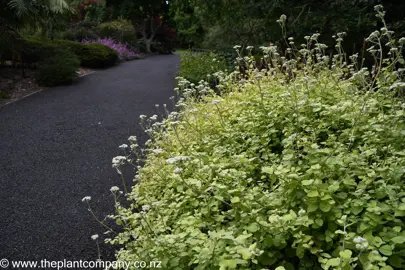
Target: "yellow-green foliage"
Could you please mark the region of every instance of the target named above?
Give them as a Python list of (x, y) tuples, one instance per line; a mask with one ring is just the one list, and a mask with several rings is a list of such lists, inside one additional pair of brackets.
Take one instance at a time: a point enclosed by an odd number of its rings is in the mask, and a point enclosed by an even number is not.
[[(391, 52), (390, 59), (380, 60), (385, 64), (371, 73), (364, 69), (358, 70), (356, 56), (352, 57), (353, 63), (345, 63), (340, 44), (343, 34), (338, 35), (338, 54), (331, 59), (323, 55), (324, 45), (319, 43), (316, 35), (309, 37), (305, 51), (291, 50), (293, 57), (283, 58), (274, 46), (263, 48), (268, 69), (259, 72), (249, 58), (239, 57), (239, 61), (245, 61), (251, 68), (242, 79), (237, 71), (224, 78), (220, 87), (223, 96), (218, 97), (204, 84), (194, 87), (184, 79), (179, 79), (179, 87), (184, 96), (178, 103), (179, 112), (171, 113), (162, 123), (156, 122), (156, 116), (141, 116), (143, 125), (151, 139), (147, 144), (145, 164), (135, 178), (136, 185), (126, 198), (132, 203), (129, 207), (122, 207), (117, 201), (115, 220), (125, 229), (108, 242), (123, 245), (116, 256), (121, 260), (135, 261), (140, 259), (162, 261), (163, 269), (403, 269), (405, 256), (405, 176), (405, 105), (399, 97), (404, 86), (402, 72), (395, 69), (403, 60), (400, 52), (405, 40), (396, 41), (386, 32), (372, 34), (367, 41), (377, 44), (399, 44)], [(135, 139), (131, 138), (131, 155), (125, 158), (131, 161), (139, 153)], [(117, 158), (113, 166), (120, 165)]]

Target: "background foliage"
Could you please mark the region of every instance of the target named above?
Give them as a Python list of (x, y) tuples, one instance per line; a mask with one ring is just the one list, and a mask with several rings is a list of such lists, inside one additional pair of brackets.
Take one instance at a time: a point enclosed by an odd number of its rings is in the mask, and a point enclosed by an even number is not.
[(176, 22), (181, 45), (185, 47), (189, 46), (204, 47), (211, 49), (228, 49), (237, 44), (243, 47), (250, 45), (267, 45), (271, 42), (284, 46), (285, 42), (280, 42), (282, 37), (275, 22), (281, 14), (286, 14), (288, 19), (287, 24), (288, 31), (287, 36), (292, 36), (297, 40), (301, 42), (308, 33), (320, 33), (324, 38), (324, 42), (329, 45), (333, 44), (332, 36), (339, 32), (345, 31), (347, 35), (344, 45), (347, 52), (352, 53), (359, 51), (363, 46), (364, 36), (381, 25), (374, 20), (374, 5), (383, 4), (388, 12), (387, 25), (393, 30), (402, 35), (405, 30), (405, 24), (403, 18), (402, 11), (405, 7), (405, 2), (398, 0), (391, 1), (385, 0), (333, 0), (329, 1), (313, 0), (287, 0), (238, 0), (234, 1), (222, 0), (199, 1), (179, 0), (173, 0), (171, 4), (172, 15)]

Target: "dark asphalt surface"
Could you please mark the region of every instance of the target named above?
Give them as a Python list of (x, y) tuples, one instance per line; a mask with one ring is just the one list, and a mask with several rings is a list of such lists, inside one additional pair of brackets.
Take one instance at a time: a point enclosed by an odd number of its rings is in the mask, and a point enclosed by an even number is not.
[[(156, 113), (155, 104), (171, 104), (170, 97), (174, 95), (175, 77), (179, 67), (179, 55), (164, 55), (128, 62), (107, 70), (102, 70), (82, 78), (75, 85), (52, 88), (0, 108), (0, 259), (5, 258), (12, 260), (97, 260), (97, 249), (94, 241), (89, 238), (96, 233), (101, 236), (104, 231), (90, 215), (85, 204), (80, 200), (85, 196), (92, 196), (91, 205), (100, 218), (113, 212), (113, 200), (109, 188), (116, 185), (121, 187), (119, 175), (111, 167), (112, 158), (120, 154), (119, 145), (127, 142), (129, 135), (134, 135), (144, 142), (146, 138), (139, 125), (139, 114), (151, 115)], [(113, 259), (113, 251), (102, 243), (101, 247), (102, 259)], [(126, 181), (131, 183), (132, 179)]]

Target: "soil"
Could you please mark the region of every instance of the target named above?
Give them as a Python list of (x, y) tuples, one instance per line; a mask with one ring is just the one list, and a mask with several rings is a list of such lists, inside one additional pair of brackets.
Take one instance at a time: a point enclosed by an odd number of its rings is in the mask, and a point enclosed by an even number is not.
[[(36, 69), (29, 69), (25, 70), (25, 77), (22, 76), (22, 70), (18, 68), (13, 68), (9, 66), (0, 66), (0, 107), (6, 104), (11, 102), (22, 98), (31, 94), (44, 90), (45, 88), (38, 85), (35, 80)], [(81, 67), (77, 72), (79, 77), (83, 76), (89, 73), (93, 72), (93, 70), (86, 68)]]

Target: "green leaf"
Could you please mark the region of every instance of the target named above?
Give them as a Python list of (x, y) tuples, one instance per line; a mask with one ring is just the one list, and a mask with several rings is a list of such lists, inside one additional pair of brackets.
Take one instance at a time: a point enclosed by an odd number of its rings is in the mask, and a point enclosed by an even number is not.
[(402, 228), (400, 226), (397, 226), (393, 227), (393, 230), (397, 232), (397, 233), (401, 232)]
[(245, 248), (241, 249), (239, 249), (238, 252), (239, 253), (241, 254), (243, 259), (245, 260), (249, 260), (252, 256), (252, 254), (249, 249)]
[(327, 265), (334, 267), (335, 266), (339, 266), (340, 262), (340, 258), (332, 258), (334, 259), (330, 259), (327, 261)]
[(236, 269), (237, 265), (237, 264), (236, 260), (232, 260), (232, 259), (230, 260), (223, 260), (219, 262), (220, 268), (221, 270), (232, 269)]
[(339, 183), (337, 182), (333, 183), (332, 185), (328, 186), (328, 191), (333, 192), (337, 191), (339, 188)]
[(346, 259), (350, 259), (352, 255), (352, 251), (351, 250), (347, 250), (347, 249), (345, 250), (340, 252), (339, 254), (342, 258), (348, 260)]
[(317, 210), (318, 208), (318, 204), (316, 203), (309, 203), (307, 210), (309, 212), (313, 212)]
[(283, 266), (279, 266), (274, 270), (286, 270)]
[(231, 199), (231, 203), (236, 203), (240, 202), (240, 198), (238, 197), (234, 197)]
[(265, 166), (267, 167), (262, 167), (262, 172), (268, 174), (273, 174), (274, 172), (273, 168), (271, 167), (269, 167)]
[(329, 212), (331, 208), (331, 206), (328, 201), (324, 202), (326, 201), (322, 201), (319, 206), (321, 210), (321, 211), (325, 212)]
[(350, 209), (353, 214), (357, 215), (361, 212), (363, 211), (363, 207), (359, 206), (352, 206), (351, 209)]
[(402, 269), (404, 261), (399, 255), (393, 255), (388, 258), (388, 263), (393, 266), (397, 268)]
[(245, 242), (245, 240), (251, 237), (253, 235), (251, 234), (242, 234), (235, 238), (235, 241), (241, 244)]
[(397, 244), (401, 244), (405, 242), (405, 236), (397, 236), (393, 238), (392, 237), (391, 241)]
[(379, 249), (379, 250), (383, 255), (387, 256), (391, 256), (392, 254), (392, 247), (389, 245), (383, 245), (385, 246), (381, 246)]
[(310, 185), (315, 181), (311, 179), (312, 180), (304, 180), (300, 183), (305, 186)]
[(315, 222), (320, 228), (323, 224), (323, 220), (319, 218), (315, 220)]
[(247, 230), (254, 233), (255, 232), (259, 230), (260, 228), (259, 224), (255, 223), (250, 224), (247, 228)]
[(292, 210), (290, 210), (289, 213), (294, 219), (297, 218), (297, 214)]
[(399, 210), (404, 211), (405, 211), (405, 204), (403, 203), (401, 203), (398, 207)]
[(318, 191), (317, 190), (313, 190), (308, 193), (307, 194), (308, 197), (318, 197), (319, 195)]

